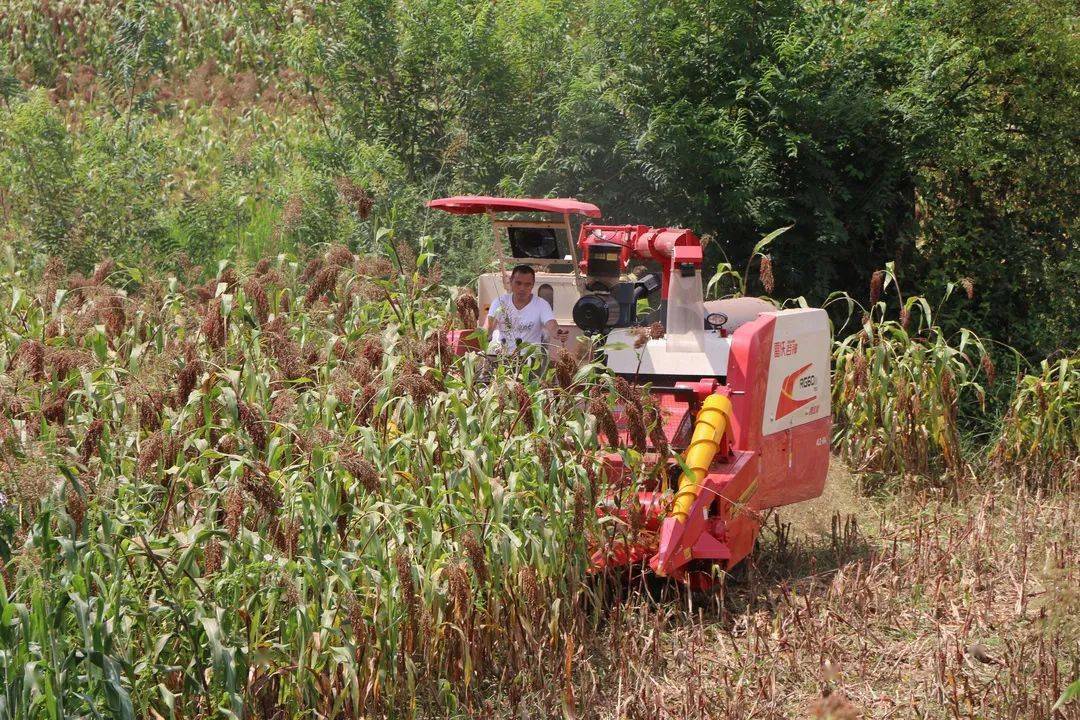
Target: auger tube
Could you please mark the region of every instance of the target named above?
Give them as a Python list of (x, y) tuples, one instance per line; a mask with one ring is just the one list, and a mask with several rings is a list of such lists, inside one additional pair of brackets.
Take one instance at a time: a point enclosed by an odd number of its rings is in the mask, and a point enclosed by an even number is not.
[(690, 469), (690, 473), (682, 472), (670, 516), (685, 524), (690, 510), (700, 491), (700, 482), (705, 477), (718, 449), (727, 427), (732, 408), (730, 400), (724, 395), (714, 394), (706, 398), (697, 417), (691, 442), (686, 455), (685, 463)]
[[(691, 555), (690, 547), (684, 546), (685, 534), (692, 525), (696, 525), (695, 537), (691, 539), (691, 545), (701, 534), (700, 518), (690, 518), (691, 511), (697, 505), (703, 482), (714, 460), (729, 424), (733, 406), (726, 395), (712, 394), (705, 399), (697, 416), (694, 430), (684, 463), (689, 468), (680, 475), (678, 489), (670, 512), (661, 525), (657, 552), (650, 561), (650, 565), (659, 576), (667, 576), (671, 570), (681, 566)], [(679, 551), (685, 554), (671, 566), (674, 554)]]

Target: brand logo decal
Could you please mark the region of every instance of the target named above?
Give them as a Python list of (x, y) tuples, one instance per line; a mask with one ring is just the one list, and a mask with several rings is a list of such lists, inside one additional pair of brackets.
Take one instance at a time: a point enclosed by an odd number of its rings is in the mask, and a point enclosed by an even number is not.
[[(778, 420), (792, 413), (816, 399), (817, 377), (813, 374), (801, 377), (813, 365), (807, 364), (790, 374), (784, 379), (777, 405), (775, 419)], [(796, 381), (800, 389), (814, 388), (815, 392), (811, 396), (798, 400), (794, 396)]]

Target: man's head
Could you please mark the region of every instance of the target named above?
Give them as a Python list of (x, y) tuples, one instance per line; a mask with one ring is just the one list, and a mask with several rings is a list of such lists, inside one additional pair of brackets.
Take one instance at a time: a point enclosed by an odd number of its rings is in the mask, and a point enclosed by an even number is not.
[(527, 302), (532, 297), (532, 292), (535, 282), (535, 272), (529, 265), (519, 265), (513, 268), (510, 278), (510, 286), (511, 292), (515, 300), (519, 303)]

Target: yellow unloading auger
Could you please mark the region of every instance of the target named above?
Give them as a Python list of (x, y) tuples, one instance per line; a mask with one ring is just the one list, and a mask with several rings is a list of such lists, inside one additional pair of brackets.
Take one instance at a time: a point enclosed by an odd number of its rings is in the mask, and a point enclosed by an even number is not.
[[(659, 548), (650, 564), (657, 574), (662, 576), (691, 560), (693, 543), (682, 543), (689, 524), (703, 524), (704, 516), (699, 523), (691, 523), (691, 515), (700, 496), (703, 482), (715, 458), (728, 427), (732, 409), (731, 401), (725, 395), (713, 394), (705, 399), (696, 419), (693, 435), (686, 454), (685, 464), (690, 471), (681, 474), (671, 511), (661, 526)], [(682, 558), (671, 557), (681, 548), (684, 554)]]

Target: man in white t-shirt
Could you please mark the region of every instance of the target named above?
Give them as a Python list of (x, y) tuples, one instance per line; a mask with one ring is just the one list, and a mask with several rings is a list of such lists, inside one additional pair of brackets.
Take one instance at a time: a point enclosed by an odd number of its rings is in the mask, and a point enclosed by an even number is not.
[(559, 330), (551, 306), (547, 301), (532, 294), (535, 281), (535, 272), (529, 265), (519, 265), (512, 270), (510, 280), (511, 292), (498, 297), (491, 305), (486, 318), (484, 327), (490, 332), (494, 332), (493, 339), (504, 352), (512, 352), (526, 344), (539, 345), (545, 333), (549, 342), (554, 339)]

